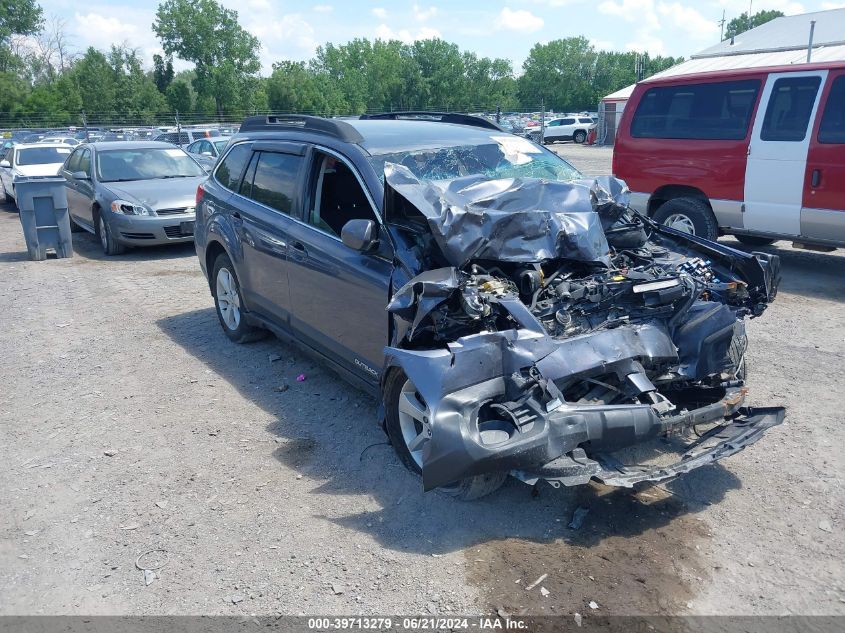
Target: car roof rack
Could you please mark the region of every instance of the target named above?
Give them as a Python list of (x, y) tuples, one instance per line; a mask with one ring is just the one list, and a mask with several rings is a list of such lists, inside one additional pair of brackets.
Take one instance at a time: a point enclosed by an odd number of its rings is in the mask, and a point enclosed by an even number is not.
[(365, 120), (420, 120), (433, 121), (465, 125), (498, 131), (503, 131), (499, 126), (483, 117), (459, 113), (449, 112), (425, 111), (397, 111), (393, 112), (386, 112), (360, 115), (360, 119)]
[(341, 120), (321, 117), (302, 115), (259, 115), (246, 118), (240, 127), (240, 132), (257, 131), (273, 131), (285, 127), (296, 128), (329, 135), (350, 143), (359, 143), (364, 140), (360, 133), (351, 125)]

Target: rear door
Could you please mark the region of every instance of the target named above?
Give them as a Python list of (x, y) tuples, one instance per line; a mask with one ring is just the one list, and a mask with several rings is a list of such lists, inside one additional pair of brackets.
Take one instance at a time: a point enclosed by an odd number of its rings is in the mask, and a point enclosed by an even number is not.
[(810, 143), (804, 185), (801, 219), (801, 235), (829, 241), (845, 242), (845, 69), (831, 71), (822, 98), (821, 105)]
[(745, 210), (744, 229), (786, 235), (799, 235), (805, 172), (812, 126), (818, 107), (821, 88), (827, 76), (827, 70), (819, 71), (774, 73), (768, 76), (754, 123), (746, 167), (744, 191)]
[(286, 329), (289, 320), (290, 302), (288, 279), (288, 253), (291, 227), (297, 222), (292, 218), (300, 216), (302, 201), (302, 186), (305, 146), (299, 143), (287, 142), (263, 142), (254, 144), (252, 157), (242, 182), (234, 214), (244, 262), (240, 269), (241, 289), (250, 308)]

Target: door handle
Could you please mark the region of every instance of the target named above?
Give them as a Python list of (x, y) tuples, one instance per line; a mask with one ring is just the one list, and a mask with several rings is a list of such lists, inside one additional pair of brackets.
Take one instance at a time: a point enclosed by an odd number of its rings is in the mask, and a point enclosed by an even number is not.
[(821, 183), (821, 169), (814, 169), (812, 173), (811, 180), (811, 186), (816, 189)]
[(305, 246), (299, 241), (295, 241), (289, 244), (293, 252), (292, 255), (298, 259), (302, 259), (307, 256), (307, 252)]
[(241, 219), (241, 215), (240, 212), (236, 211), (233, 211), (231, 215), (232, 215), (232, 218), (237, 219)]

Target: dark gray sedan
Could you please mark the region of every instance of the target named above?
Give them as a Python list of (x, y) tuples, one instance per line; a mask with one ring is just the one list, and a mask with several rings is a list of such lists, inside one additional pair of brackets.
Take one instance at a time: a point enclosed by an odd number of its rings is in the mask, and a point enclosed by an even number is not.
[(193, 241), (196, 189), (207, 178), (204, 169), (182, 149), (167, 143), (150, 141), (85, 143), (76, 148), (59, 171), (66, 180), (68, 206), (74, 230), (86, 230), (98, 236), (105, 255), (115, 255), (123, 253), (127, 246), (144, 246)]

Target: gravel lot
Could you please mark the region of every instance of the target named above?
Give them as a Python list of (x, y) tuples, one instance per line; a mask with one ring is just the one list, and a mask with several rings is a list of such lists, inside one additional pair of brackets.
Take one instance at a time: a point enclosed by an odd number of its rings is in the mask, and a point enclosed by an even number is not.
[[(132, 251), (126, 256), (104, 259), (92, 235), (75, 233), (75, 257), (63, 260), (28, 262), (17, 215), (7, 206), (0, 209), (0, 301), (5, 326), (0, 333), (0, 413), (4, 440), (0, 448), (0, 614), (398, 614), (522, 612), (533, 614), (588, 612), (592, 600), (601, 614), (845, 614), (845, 496), (843, 490), (845, 427), (842, 423), (845, 341), (845, 255), (792, 250), (785, 242), (771, 248), (783, 257), (784, 278), (778, 299), (762, 318), (750, 322), (750, 403), (788, 406), (788, 421), (746, 452), (661, 487), (636, 494), (595, 486), (572, 489), (530, 488), (512, 480), (499, 493), (474, 503), (458, 503), (435, 493), (422, 494), (418, 482), (400, 465), (375, 422), (377, 403), (275, 338), (246, 346), (234, 346), (222, 334), (191, 246)], [(567, 144), (554, 147), (588, 174), (609, 172), (610, 151)], [(151, 549), (141, 566), (163, 566), (148, 587), (135, 559)], [(591, 509), (579, 531), (566, 527), (578, 505)], [(544, 573), (547, 596), (524, 588)]]

